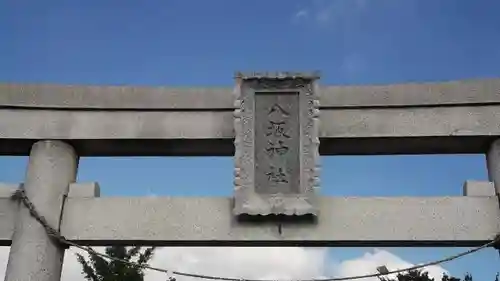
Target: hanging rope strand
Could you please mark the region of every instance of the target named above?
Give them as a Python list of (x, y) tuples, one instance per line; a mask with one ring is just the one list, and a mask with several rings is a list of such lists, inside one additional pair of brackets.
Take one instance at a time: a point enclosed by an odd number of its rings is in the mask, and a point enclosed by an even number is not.
[[(26, 195), (24, 189), (18, 189), (12, 194), (11, 199), (20, 201), (28, 209), (30, 213), (44, 228), (48, 236), (61, 244), (78, 248), (92, 255), (95, 255), (115, 261), (141, 268), (178, 276), (179, 276), (210, 280), (233, 281), (276, 281), (278, 280), (264, 279), (255, 279), (235, 278), (197, 274), (181, 272), (154, 267), (144, 264), (139, 264), (107, 255), (96, 251), (90, 247), (80, 245), (68, 240), (52, 227), (48, 223), (45, 218), (38, 213), (33, 204)], [(383, 277), (388, 275), (401, 273), (425, 268), (429, 266), (442, 264), (476, 252), (488, 247), (493, 247), (497, 248), (500, 242), (500, 235), (497, 235), (495, 239), (483, 245), (440, 260), (430, 262), (402, 269), (395, 270), (387, 272), (337, 278), (307, 279), (293, 280), (296, 281), (336, 281), (355, 280), (373, 277)]]

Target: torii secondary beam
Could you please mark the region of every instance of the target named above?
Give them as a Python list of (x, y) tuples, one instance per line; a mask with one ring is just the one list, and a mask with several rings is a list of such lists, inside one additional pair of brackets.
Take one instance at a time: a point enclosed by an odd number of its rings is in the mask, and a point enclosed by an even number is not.
[[(116, 244), (128, 245), (133, 244), (167, 246), (353, 246), (477, 246), (493, 239), (500, 231), (500, 209), (493, 185), (489, 182), (466, 182), (463, 197), (321, 197), (319, 203), (320, 214), (317, 223), (285, 223), (280, 227), (274, 222), (239, 222), (234, 219), (231, 210), (231, 199), (219, 197), (114, 197), (92, 198), (92, 185), (73, 184), (62, 215), (61, 234), (70, 240), (85, 245), (102, 246)], [(17, 209), (13, 203), (5, 197), (0, 199), (0, 245), (9, 245), (13, 227), (13, 219)], [(77, 195), (75, 190), (81, 190)]]

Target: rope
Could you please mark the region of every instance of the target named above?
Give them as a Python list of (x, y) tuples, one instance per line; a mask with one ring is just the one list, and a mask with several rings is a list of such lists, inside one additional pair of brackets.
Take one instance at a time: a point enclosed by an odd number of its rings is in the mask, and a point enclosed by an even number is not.
[[(18, 189), (12, 194), (11, 199), (14, 200), (21, 201), (31, 214), (44, 228), (48, 236), (55, 241), (64, 245), (71, 246), (81, 249), (92, 255), (100, 256), (107, 259), (137, 267), (173, 275), (196, 278), (208, 280), (235, 281), (276, 281), (278, 280), (264, 279), (253, 279), (237, 278), (214, 276), (190, 273), (182, 272), (144, 265), (110, 256), (105, 254), (99, 253), (90, 247), (77, 244), (68, 240), (55, 229), (49, 225), (45, 218), (38, 213), (34, 205), (29, 199), (23, 189)], [(379, 277), (421, 269), (429, 266), (442, 264), (473, 253), (488, 247), (493, 247), (497, 248), (500, 241), (500, 235), (497, 235), (495, 239), (481, 246), (469, 250), (443, 259), (422, 264), (402, 269), (395, 270), (387, 272), (354, 276), (334, 278), (312, 279), (293, 280), (296, 281), (335, 281), (356, 280), (364, 278)]]

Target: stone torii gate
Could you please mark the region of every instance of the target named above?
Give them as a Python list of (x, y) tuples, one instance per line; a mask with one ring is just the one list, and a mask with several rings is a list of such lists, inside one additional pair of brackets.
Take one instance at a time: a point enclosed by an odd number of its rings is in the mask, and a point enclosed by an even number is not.
[[(68, 240), (82, 245), (97, 246), (133, 244), (167, 246), (476, 246), (490, 242), (500, 231), (499, 185), (500, 171), (500, 79), (378, 86), (317, 86), (317, 74), (290, 73), (238, 74), (236, 88), (168, 88), (0, 84), (0, 155), (30, 155), (24, 184), (0, 186), (0, 245), (11, 246), (5, 281), (60, 281), (64, 249), (53, 242), (24, 206), (8, 199), (14, 190), (22, 187), (40, 213)], [(466, 181), (462, 197), (317, 197), (319, 182), (319, 155), (437, 154), (486, 153), (490, 182)], [(75, 183), (79, 156), (229, 156), (235, 155), (235, 192), (232, 198), (206, 197), (193, 198), (165, 197), (99, 197), (98, 183)]]

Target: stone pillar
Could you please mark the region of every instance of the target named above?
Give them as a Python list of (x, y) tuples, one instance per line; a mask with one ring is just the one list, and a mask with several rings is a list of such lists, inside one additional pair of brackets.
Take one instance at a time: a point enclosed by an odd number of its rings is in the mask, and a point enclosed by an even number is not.
[(486, 155), (487, 162), (487, 166), (489, 181), (493, 182), (495, 187), (496, 193), (498, 196), (500, 193), (500, 139), (496, 139), (491, 145)]
[[(489, 181), (494, 183), (495, 191), (496, 195), (498, 199), (499, 207), (500, 205), (500, 139), (495, 139), (497, 140), (493, 141), (486, 155), (487, 162), (487, 166)], [(494, 248), (500, 253), (500, 244), (495, 242)], [(499, 234), (494, 238), (498, 239), (500, 234)]]
[[(69, 145), (61, 141), (53, 140), (43, 140), (35, 143), (31, 149), (24, 187), (27, 196), (33, 203), (40, 214), (45, 217), (47, 221), (52, 227), (59, 229), (61, 213), (64, 196), (68, 194), (70, 184), (76, 180), (78, 158), (74, 149)], [(29, 213), (25, 206), (20, 203), (15, 226), (10, 253), (6, 270), (5, 281), (60, 281), (64, 254), (64, 249), (49, 238), (44, 229)]]

